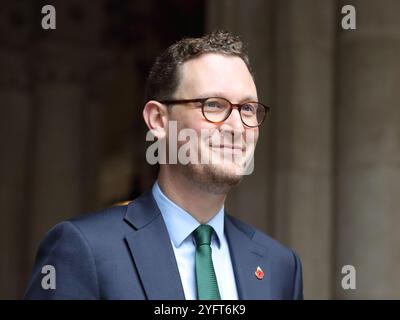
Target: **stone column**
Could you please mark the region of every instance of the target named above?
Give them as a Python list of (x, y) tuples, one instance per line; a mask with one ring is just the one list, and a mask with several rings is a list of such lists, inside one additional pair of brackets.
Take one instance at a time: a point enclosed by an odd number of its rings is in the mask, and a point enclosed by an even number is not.
[(250, 55), (256, 75), (260, 99), (273, 107), (269, 121), (261, 131), (261, 138), (256, 153), (255, 174), (247, 179), (228, 201), (228, 206), (232, 208), (233, 212), (271, 234), (279, 240), (295, 249), (301, 256), (303, 262), (305, 298), (329, 298), (331, 293), (331, 277), (332, 253), (331, 249), (332, 223), (332, 140), (333, 72), (335, 16), (335, 8), (334, 1), (286, 1), (210, 1), (208, 25), (210, 29), (221, 27), (240, 33), (250, 45)]
[[(89, 181), (97, 172), (88, 171), (89, 166), (96, 169), (98, 158), (95, 144), (90, 145), (90, 139), (96, 135), (92, 130), (97, 128), (91, 124), (97, 117), (93, 113), (101, 112), (100, 108), (95, 108), (96, 102), (90, 100), (89, 92), (93, 92), (91, 75), (100, 75), (92, 72), (94, 69), (99, 71), (97, 63), (101, 31), (102, 11), (100, 3), (95, 6), (90, 3), (83, 2), (53, 1), (57, 11), (57, 30), (42, 30), (32, 50), (32, 59), (34, 71), (34, 90), (35, 152), (31, 159), (33, 172), (31, 193), (30, 232), (30, 239), (28, 246), (32, 261), (38, 245), (47, 230), (60, 221), (85, 212), (93, 201), (87, 188), (95, 186)], [(102, 133), (97, 131), (97, 139), (102, 140)]]
[[(83, 149), (82, 140), (82, 110), (84, 106), (84, 89), (80, 81), (76, 79), (66, 61), (61, 58), (65, 49), (58, 53), (48, 52), (52, 49), (47, 49), (37, 54), (38, 72), (35, 89), (36, 150), (33, 159), (33, 167), (34, 175), (33, 179), (32, 198), (33, 211), (31, 218), (32, 245), (37, 246), (39, 241), (50, 227), (59, 221), (79, 213), (82, 206), (82, 174), (81, 170)], [(35, 248), (31, 248), (33, 253)]]
[[(336, 298), (400, 299), (400, 231), (400, 151), (400, 22), (399, 18), (400, 2), (393, 0), (378, 1), (364, 0), (352, 1), (357, 13), (357, 30), (340, 30), (338, 41), (339, 48), (338, 91), (337, 109), (338, 113), (337, 130), (337, 168), (336, 201), (337, 209)], [(341, 270), (343, 265), (353, 265), (356, 269), (356, 290), (343, 290), (341, 286)], [(344, 6), (347, 1), (340, 1)]]
[[(239, 0), (227, 1), (209, 1), (207, 7), (207, 28), (209, 32), (215, 29), (224, 29), (240, 35), (248, 47), (250, 61), (254, 70), (259, 100), (272, 107), (273, 97), (271, 90), (273, 58), (272, 41), (272, 25), (273, 13), (272, 1), (268, 0), (243, 1)], [(260, 129), (260, 136), (255, 155), (254, 172), (250, 175), (245, 177), (241, 185), (233, 190), (229, 194), (226, 205), (228, 212), (269, 233), (273, 233), (271, 203), (271, 163), (270, 155), (273, 119), (268, 117)]]
[(304, 294), (306, 298), (326, 299), (331, 297), (332, 241), (332, 200), (333, 96), (334, 81), (333, 74), (336, 1), (294, 0), (276, 1), (276, 19), (275, 80), (274, 93), (275, 97), (274, 112), (274, 195), (275, 233), (277, 238), (296, 250), (301, 257), (303, 268)]

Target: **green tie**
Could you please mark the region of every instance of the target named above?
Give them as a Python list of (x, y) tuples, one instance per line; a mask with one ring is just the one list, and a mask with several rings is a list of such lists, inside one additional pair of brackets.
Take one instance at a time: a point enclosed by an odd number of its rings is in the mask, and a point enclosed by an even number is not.
[(217, 281), (213, 265), (212, 258), (212, 253), (210, 245), (211, 241), (211, 237), (214, 230), (211, 226), (202, 224), (193, 233), (194, 238), (196, 242), (195, 268), (196, 272), (197, 294), (198, 300), (221, 300)]

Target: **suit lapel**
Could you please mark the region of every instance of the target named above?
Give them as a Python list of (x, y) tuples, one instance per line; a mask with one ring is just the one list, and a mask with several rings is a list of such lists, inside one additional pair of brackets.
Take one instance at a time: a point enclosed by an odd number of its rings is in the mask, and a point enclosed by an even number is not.
[[(230, 217), (226, 215), (225, 222), (225, 231), (229, 245), (232, 262), (235, 275), (239, 298), (246, 300), (271, 299), (271, 286), (272, 284), (269, 272), (270, 268), (270, 265), (265, 248), (260, 246), (251, 239), (255, 231), (250, 229), (246, 230), (239, 228)], [(257, 279), (255, 272), (258, 266), (263, 270), (264, 276), (262, 280)]]
[[(124, 220), (133, 227), (132, 232), (127, 233), (125, 238), (132, 256), (147, 298), (154, 300), (181, 300), (185, 298), (177, 264), (168, 232), (161, 214), (150, 191), (129, 204)], [(271, 299), (271, 288), (273, 280), (270, 276), (271, 265), (268, 256), (267, 250), (252, 240), (254, 230), (237, 224), (226, 213), (225, 220), (225, 231), (229, 246), (238, 291), (239, 299)], [(259, 265), (265, 274), (262, 280), (258, 280), (254, 273)]]
[(147, 193), (129, 204), (125, 219), (134, 229), (125, 236), (126, 241), (132, 256), (145, 292), (147, 299), (156, 300), (166, 300), (170, 299), (177, 300), (185, 299), (178, 268), (169, 235), (163, 219), (150, 191)]

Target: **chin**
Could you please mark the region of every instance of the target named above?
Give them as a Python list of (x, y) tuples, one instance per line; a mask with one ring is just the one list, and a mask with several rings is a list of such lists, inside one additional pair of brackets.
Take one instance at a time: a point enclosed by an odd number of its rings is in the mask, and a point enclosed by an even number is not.
[(244, 153), (234, 154), (227, 152), (226, 153), (218, 151), (212, 150), (209, 164), (211, 170), (215, 171), (215, 174), (222, 177), (232, 176), (236, 176), (236, 179), (245, 175), (247, 166), (252, 158), (254, 148), (248, 147), (248, 151), (241, 151)]
[(244, 166), (232, 162), (228, 163), (224, 163), (216, 164), (210, 166), (209, 170), (214, 172), (215, 177), (220, 177), (221, 180), (227, 179), (228, 180), (233, 180), (242, 179), (242, 178), (244, 174)]
[(200, 188), (210, 193), (217, 194), (226, 194), (234, 187), (240, 184), (243, 176), (238, 174), (237, 175), (238, 166), (233, 163), (228, 165), (224, 164), (189, 164), (183, 167), (184, 172), (186, 177), (187, 177), (196, 185)]

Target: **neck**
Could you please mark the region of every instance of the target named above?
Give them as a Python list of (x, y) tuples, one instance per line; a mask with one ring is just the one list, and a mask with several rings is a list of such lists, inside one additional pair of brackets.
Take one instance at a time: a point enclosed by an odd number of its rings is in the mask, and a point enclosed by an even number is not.
[(203, 224), (206, 223), (216, 215), (224, 204), (226, 194), (214, 194), (200, 188), (184, 175), (178, 172), (172, 172), (167, 168), (160, 168), (160, 172), (158, 178), (158, 184), (165, 195), (176, 204), (192, 215), (198, 222)]

